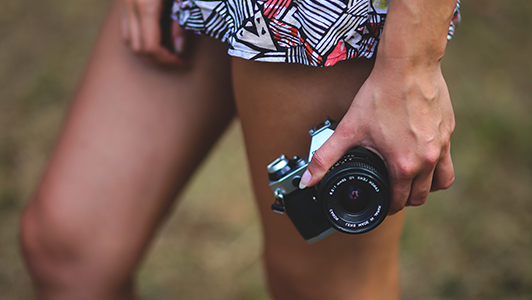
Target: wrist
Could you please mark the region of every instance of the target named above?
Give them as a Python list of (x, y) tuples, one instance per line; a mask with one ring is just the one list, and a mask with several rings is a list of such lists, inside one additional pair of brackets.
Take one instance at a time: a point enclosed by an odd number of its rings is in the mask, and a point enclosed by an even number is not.
[(447, 43), (447, 36), (450, 24), (454, 11), (456, 0), (441, 0), (437, 1), (415, 0), (394, 0), (389, 2), (388, 13), (376, 56), (378, 61), (401, 65), (411, 68), (439, 67), (440, 62), (444, 55)]
[(421, 57), (413, 56), (407, 57), (389, 56), (383, 55), (377, 57), (370, 77), (379, 82), (385, 82), (388, 84), (394, 84), (405, 85), (427, 81), (432, 81), (436, 77), (441, 75), (441, 60), (436, 58), (431, 60), (427, 56)]
[(419, 44), (400, 42), (388, 43), (385, 42), (380, 44), (376, 57), (375, 67), (382, 65), (391, 66), (395, 68), (409, 69), (413, 70), (426, 69), (439, 69), (445, 52), (445, 48), (446, 44), (439, 44), (435, 43), (427, 44)]
[(432, 56), (428, 55), (416, 56), (418, 55), (406, 56), (390, 55), (382, 54), (384, 55), (377, 56), (372, 73), (373, 74), (389, 74), (385, 76), (390, 80), (390, 77), (401, 80), (407, 80), (412, 77), (419, 79), (427, 78), (429, 74), (441, 73), (441, 57), (436, 55)]

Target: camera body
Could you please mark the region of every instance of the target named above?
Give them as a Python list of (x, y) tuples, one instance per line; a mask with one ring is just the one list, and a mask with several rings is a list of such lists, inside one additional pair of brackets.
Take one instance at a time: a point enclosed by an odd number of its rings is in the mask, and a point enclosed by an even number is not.
[(336, 231), (352, 234), (358, 234), (370, 231), (378, 226), (387, 215), (390, 203), (390, 195), (387, 170), (384, 163), (379, 156), (369, 150), (362, 147), (356, 147), (349, 150), (326, 174), (316, 186), (299, 189), (299, 182), (313, 155), (334, 132), (337, 124), (328, 119), (318, 127), (309, 131), (312, 137), (310, 151), (308, 160), (296, 156), (290, 159), (282, 155), (268, 165), (269, 184), (276, 198), (272, 208), (275, 212), (286, 213), (304, 239), (311, 243), (315, 242)]

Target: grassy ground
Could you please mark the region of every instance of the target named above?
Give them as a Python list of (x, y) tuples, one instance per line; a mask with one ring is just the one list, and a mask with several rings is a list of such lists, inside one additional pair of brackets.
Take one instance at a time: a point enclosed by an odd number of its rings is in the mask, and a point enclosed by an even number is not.
[[(532, 38), (529, 31), (532, 26), (532, 2), (525, 0), (500, 1), (485, 0), (463, 2), (463, 21), (448, 49), (443, 65), (455, 106), (457, 129), (453, 137), (453, 151), (457, 180), (450, 190), (433, 194), (425, 206), (408, 210), (402, 248), (402, 282), (404, 299), (532, 299), (532, 293), (532, 189), (532, 58)], [(21, 261), (17, 243), (17, 218), (28, 199), (49, 154), (67, 104), (74, 90), (108, 2), (104, 1), (20, 0), (0, 2), (0, 298), (7, 300), (31, 299), (30, 281)], [(181, 205), (168, 221), (139, 272), (140, 293), (147, 299), (269, 299), (264, 287), (259, 254), (260, 244), (259, 230), (247, 180), (244, 155), (238, 123), (235, 123), (183, 196)], [(213, 188), (205, 190), (201, 184), (208, 180)], [(230, 172), (235, 180), (222, 180)]]

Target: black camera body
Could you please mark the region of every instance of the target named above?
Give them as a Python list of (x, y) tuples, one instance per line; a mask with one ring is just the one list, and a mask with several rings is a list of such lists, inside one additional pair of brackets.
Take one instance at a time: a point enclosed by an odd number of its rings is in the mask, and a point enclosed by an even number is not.
[(308, 160), (296, 156), (290, 159), (282, 155), (268, 165), (270, 187), (276, 196), (272, 209), (277, 212), (286, 213), (305, 240), (310, 243), (317, 241), (336, 231), (352, 234), (358, 234), (367, 232), (377, 227), (387, 215), (390, 203), (390, 194), (387, 170), (384, 163), (378, 155), (363, 147), (356, 147), (349, 150), (326, 174), (316, 186), (299, 189), (299, 181), (314, 153), (333, 133), (336, 125), (333, 121), (328, 120), (317, 128), (309, 131), (312, 137), (310, 153)]

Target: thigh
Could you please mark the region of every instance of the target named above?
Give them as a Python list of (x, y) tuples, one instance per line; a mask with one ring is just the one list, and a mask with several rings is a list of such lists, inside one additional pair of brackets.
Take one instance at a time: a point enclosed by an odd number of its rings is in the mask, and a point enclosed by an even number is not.
[(242, 122), (254, 187), (264, 228), (265, 244), (265, 256), (268, 278), (274, 296), (279, 299), (395, 299), (398, 295), (398, 247), (402, 224), (402, 214), (390, 216), (377, 228), (369, 233), (355, 236), (337, 233), (309, 246), (299, 235), (287, 216), (273, 213), (270, 208), (274, 198), (269, 188), (266, 165), (281, 154), (289, 156), (298, 155), (304, 157), (308, 152), (310, 144), (309, 126), (322, 123), (327, 116), (339, 121), (349, 107), (356, 93), (371, 71), (373, 62), (365, 59), (342, 62), (332, 67), (319, 68), (296, 65), (252, 62), (234, 58), (233, 63), (233, 83), (238, 112)]
[(199, 37), (188, 41), (193, 49), (187, 69), (163, 69), (133, 55), (120, 39), (120, 6), (115, 3), (103, 28), (77, 94), (69, 111), (57, 144), (36, 194), (26, 213), (26, 220), (31, 218), (37, 226), (31, 227), (39, 233), (37, 237), (52, 248), (62, 248), (81, 261), (77, 262), (84, 276), (100, 275), (86, 280), (107, 280), (111, 277), (122, 278), (132, 271), (151, 237), (179, 191), (198, 164), (235, 115), (230, 76), (230, 64), (224, 44), (209, 38)]

